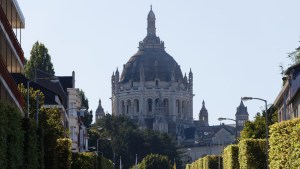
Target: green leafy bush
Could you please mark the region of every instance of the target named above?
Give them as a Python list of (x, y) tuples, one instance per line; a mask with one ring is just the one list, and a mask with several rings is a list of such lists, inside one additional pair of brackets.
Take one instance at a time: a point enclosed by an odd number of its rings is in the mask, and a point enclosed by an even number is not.
[(300, 166), (300, 118), (297, 118), (297, 119), (286, 121), (279, 123), (273, 124), (275, 125), (270, 126), (270, 136), (269, 143), (270, 147), (269, 152), (269, 156), (270, 168), (274, 169), (285, 168), (299, 168)]
[(34, 120), (29, 118), (23, 118), (22, 125), (22, 127), (24, 131), (23, 153), (24, 159), (23, 157), (24, 163), (22, 169), (36, 169), (40, 166), (38, 160), (40, 156), (41, 153), (38, 150), (38, 143), (37, 138), (38, 140), (37, 133), (37, 129)]
[(72, 153), (72, 162), (71, 169), (94, 169), (95, 167), (96, 157), (95, 159), (94, 153), (90, 152), (86, 152), (82, 153)]
[(138, 164), (138, 169), (172, 169), (172, 166), (167, 156), (165, 156), (157, 154), (150, 154), (143, 158), (143, 159), (139, 165)]
[(186, 169), (203, 169), (203, 158), (199, 158), (199, 159), (190, 164), (188, 164), (186, 165)]
[(219, 168), (220, 165), (220, 168), (223, 168), (222, 163), (222, 156), (216, 155), (208, 155), (204, 157), (203, 160), (203, 169), (215, 169)]
[(227, 146), (224, 150), (223, 157), (223, 164), (224, 168), (229, 169), (239, 169), (239, 160), (238, 162), (239, 154), (238, 156), (239, 149), (238, 145), (231, 145)]
[(71, 150), (71, 144), (72, 144), (71, 140), (67, 138), (62, 138), (64, 139), (58, 139), (57, 141), (56, 148), (57, 160), (57, 164), (58, 168), (63, 169), (70, 169), (71, 167), (71, 159), (72, 155)]
[(96, 162), (96, 155), (92, 152), (85, 152), (81, 153), (73, 153), (72, 156), (72, 162), (71, 169), (95, 169), (97, 165), (97, 169), (114, 169), (114, 165), (113, 165), (112, 161), (102, 156), (98, 156)]
[(1, 103), (0, 101), (0, 126), (1, 124), (0, 131), (0, 169), (17, 169), (22, 168), (23, 162), (23, 145), (24, 133), (22, 129), (22, 118), (21, 114), (18, 110), (11, 106), (6, 103)]
[(266, 168), (266, 159), (267, 155), (266, 152), (266, 141), (263, 139), (246, 139), (241, 141), (240, 141), (238, 147), (239, 145), (239, 159), (240, 169), (257, 169)]

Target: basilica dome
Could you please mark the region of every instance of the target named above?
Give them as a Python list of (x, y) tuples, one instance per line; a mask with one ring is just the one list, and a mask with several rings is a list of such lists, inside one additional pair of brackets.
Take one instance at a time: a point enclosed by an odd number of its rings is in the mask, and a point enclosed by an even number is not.
[(124, 83), (126, 83), (130, 81), (131, 80), (135, 82), (140, 81), (140, 75), (141, 71), (145, 71), (144, 72), (145, 81), (153, 81), (156, 79), (160, 79), (158, 80), (163, 81), (170, 82), (171, 80), (172, 75), (174, 75), (174, 80), (177, 81), (181, 81), (183, 78), (182, 73), (180, 67), (177, 63), (173, 58), (173, 57), (163, 50), (157, 49), (143, 49), (145, 50), (140, 50), (134, 55), (130, 58), (130, 59), (124, 66), (120, 81)]
[(179, 82), (183, 80), (183, 76), (180, 67), (177, 63), (172, 56), (171, 56), (165, 51), (164, 42), (159, 40), (161, 39), (156, 35), (155, 21), (155, 17), (154, 13), (151, 8), (147, 18), (148, 23), (147, 32), (147, 36), (139, 44), (139, 48), (138, 52), (131, 57), (128, 62), (124, 65), (123, 70), (120, 81), (122, 83), (127, 83), (130, 81), (136, 82), (140, 81), (141, 73), (145, 74), (144, 75), (145, 81), (152, 81), (156, 80), (168, 82), (175, 81)]

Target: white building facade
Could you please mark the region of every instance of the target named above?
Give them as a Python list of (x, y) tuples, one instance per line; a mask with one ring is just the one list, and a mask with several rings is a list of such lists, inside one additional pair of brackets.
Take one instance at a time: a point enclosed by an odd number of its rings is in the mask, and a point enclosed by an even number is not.
[(137, 121), (140, 126), (162, 132), (171, 133), (177, 136), (183, 134), (183, 129), (193, 125), (193, 74), (190, 69), (188, 76), (182, 74), (181, 69), (173, 57), (168, 54), (165, 50), (164, 43), (160, 38), (156, 36), (155, 17), (151, 7), (147, 20), (148, 21), (147, 36), (139, 44), (139, 49), (137, 53), (130, 58), (128, 62), (124, 64), (122, 73), (120, 77), (118, 69), (113, 74), (111, 79), (112, 87), (112, 115), (122, 115), (130, 117), (130, 119)]

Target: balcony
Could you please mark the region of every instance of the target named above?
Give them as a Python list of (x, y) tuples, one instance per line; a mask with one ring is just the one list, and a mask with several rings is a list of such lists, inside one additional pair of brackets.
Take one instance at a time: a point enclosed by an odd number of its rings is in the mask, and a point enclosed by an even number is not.
[(10, 89), (12, 93), (15, 97), (19, 103), (20, 106), (23, 107), (24, 107), (25, 103), (23, 98), (21, 94), (18, 90), (18, 88), (15, 82), (10, 74), (7, 69), (5, 65), (1, 59), (0, 62), (0, 73)]
[(11, 42), (12, 42), (12, 44), (16, 51), (22, 63), (24, 63), (24, 53), (18, 40), (14, 32), (13, 31), (11, 26), (7, 18), (6, 19), (6, 15), (2, 8), (0, 6), (0, 20), (3, 25), (5, 31), (9, 37)]

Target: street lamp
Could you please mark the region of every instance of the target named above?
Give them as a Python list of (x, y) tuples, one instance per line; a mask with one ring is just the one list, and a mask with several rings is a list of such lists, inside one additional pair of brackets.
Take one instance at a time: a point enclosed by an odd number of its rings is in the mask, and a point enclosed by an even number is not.
[(229, 118), (225, 118), (221, 117), (217, 119), (220, 121), (227, 120), (235, 121), (236, 125), (235, 130), (235, 141), (237, 144), (237, 120)]
[[(99, 152), (98, 148), (98, 144), (99, 140), (104, 140), (111, 141), (111, 138), (109, 137), (107, 138), (101, 138), (97, 139), (97, 151), (96, 155), (97, 153), (96, 164), (96, 168), (98, 168), (98, 152)], [(103, 158), (103, 154), (102, 152), (102, 156)]]
[(241, 99), (242, 101), (255, 100), (259, 100), (265, 102), (265, 111), (266, 127), (266, 152), (267, 158), (266, 156), (267, 167), (268, 169), (268, 122), (267, 107), (267, 100), (261, 99), (262, 98), (247, 97), (242, 97)]
[[(29, 91), (30, 83), (37, 80), (50, 80), (51, 83), (55, 83), (59, 82), (59, 79), (56, 77), (48, 77), (44, 78), (35, 78), (32, 80), (28, 80), (27, 83), (27, 111), (26, 118), (29, 118), (29, 101), (30, 103), (29, 99), (30, 101), (29, 96)], [(38, 112), (36, 115), (36, 121), (38, 125)]]

